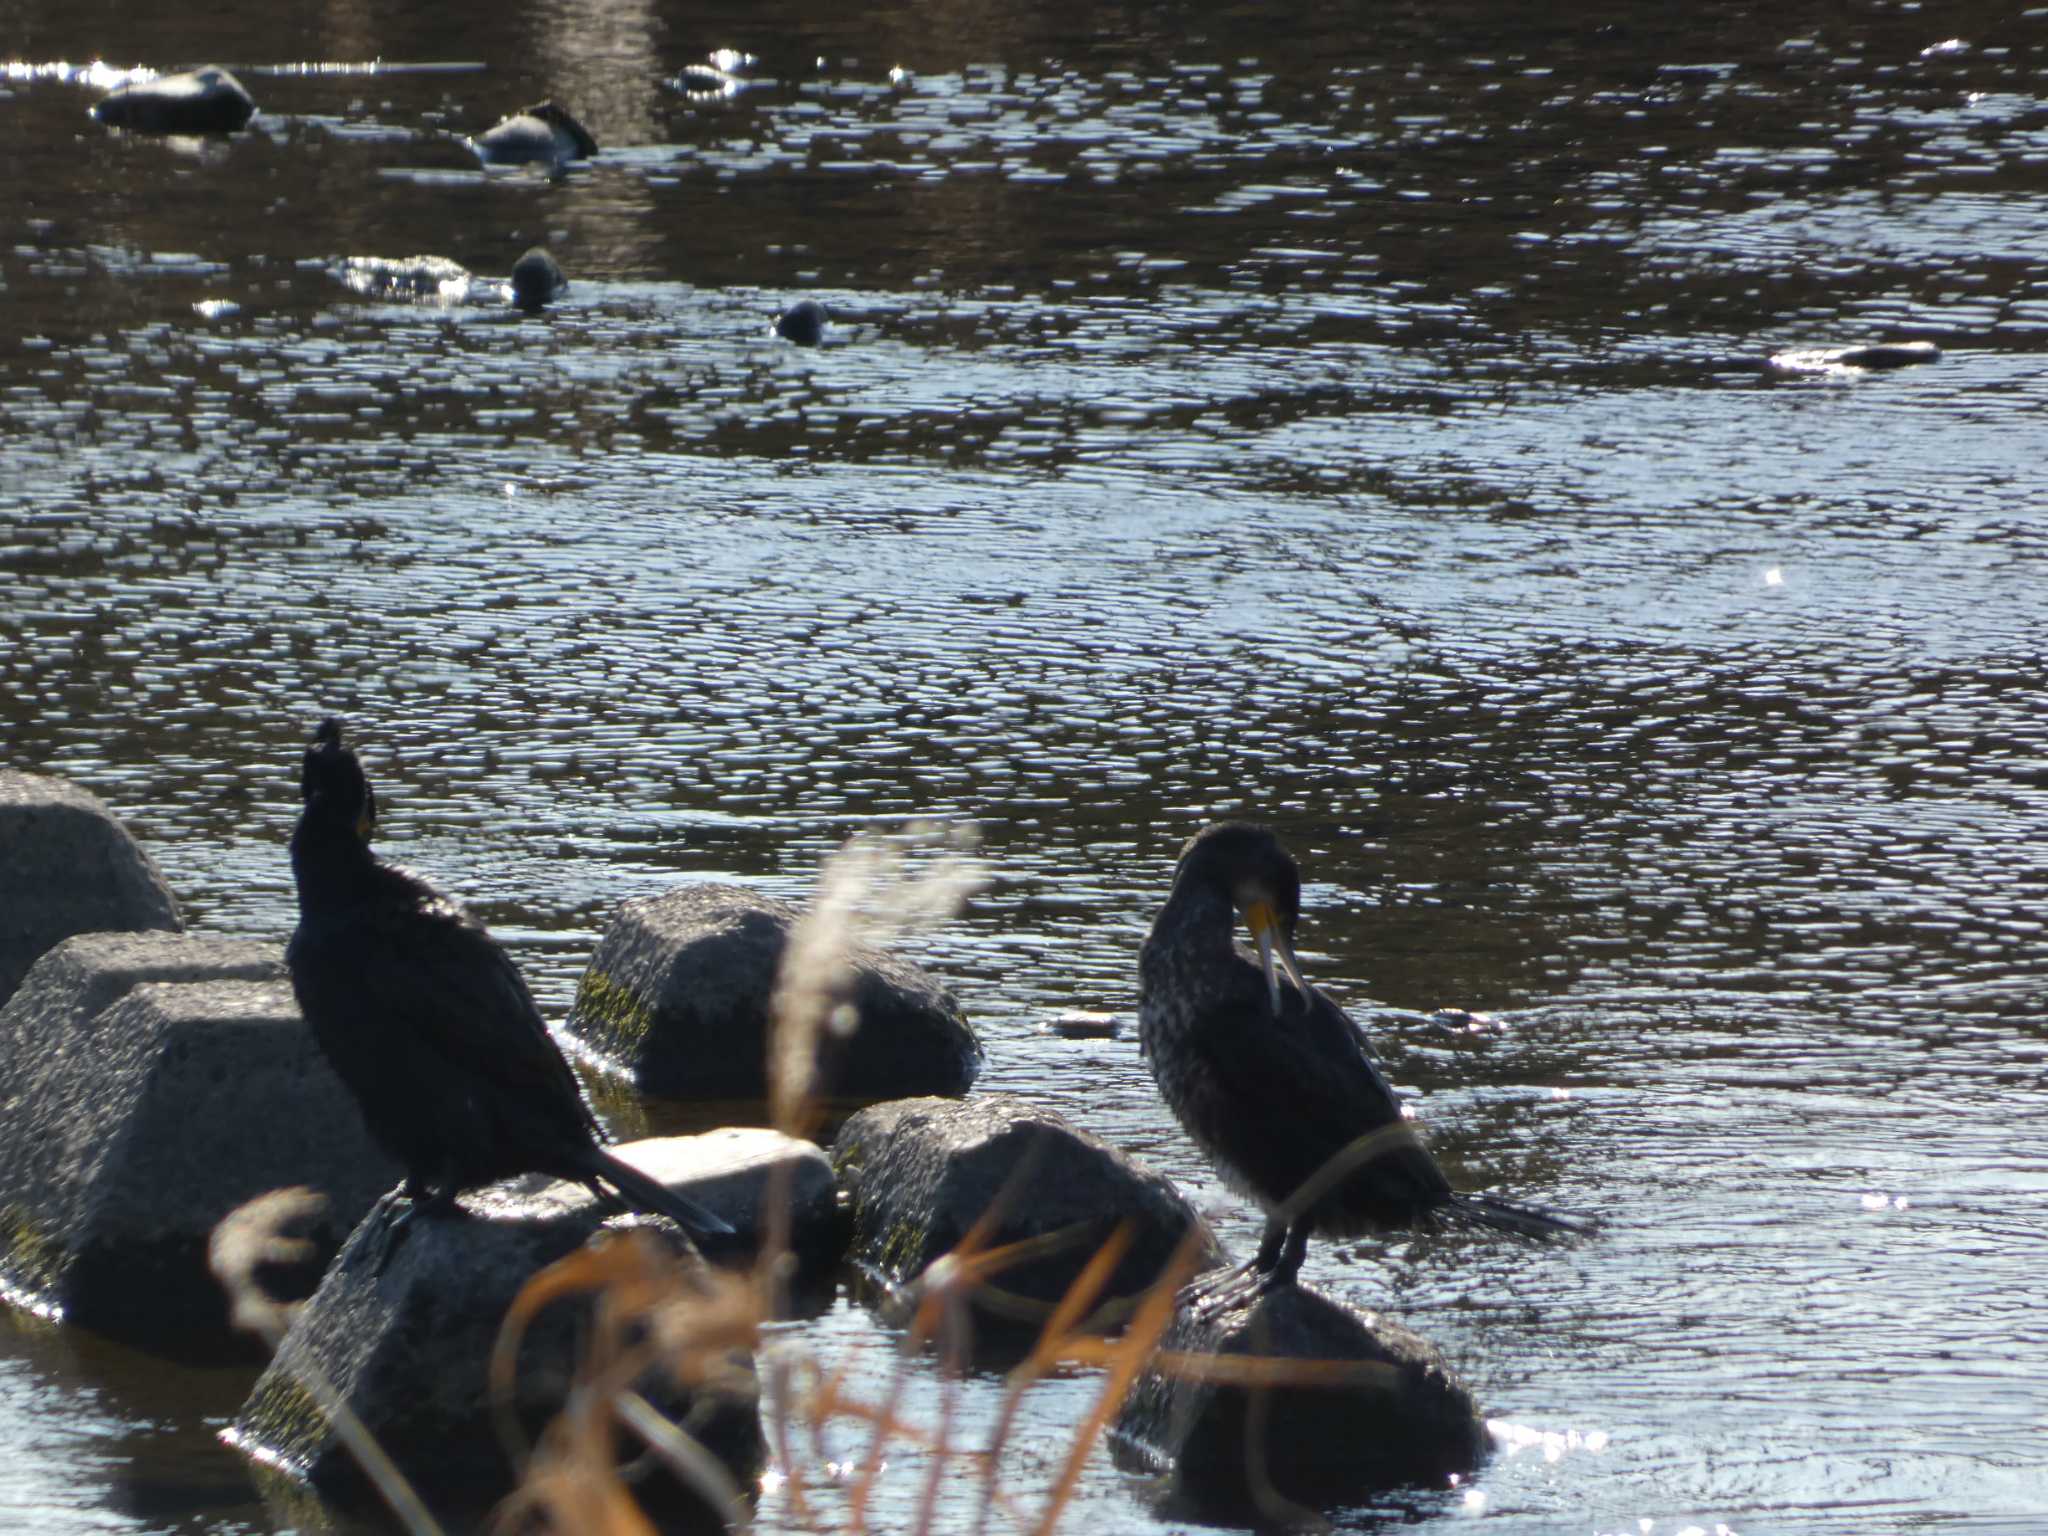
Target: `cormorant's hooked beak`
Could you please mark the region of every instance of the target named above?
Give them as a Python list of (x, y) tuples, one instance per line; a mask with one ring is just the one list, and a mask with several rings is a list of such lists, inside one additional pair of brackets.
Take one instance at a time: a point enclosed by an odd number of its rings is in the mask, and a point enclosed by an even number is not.
[(1244, 916), (1254, 938), (1269, 991), (1269, 997), (1275, 1018), (1281, 1013), (1281, 993), (1279, 975), (1281, 969), (1306, 998), (1308, 988), (1300, 973), (1289, 942), (1270, 903), (1255, 899), (1246, 906)]

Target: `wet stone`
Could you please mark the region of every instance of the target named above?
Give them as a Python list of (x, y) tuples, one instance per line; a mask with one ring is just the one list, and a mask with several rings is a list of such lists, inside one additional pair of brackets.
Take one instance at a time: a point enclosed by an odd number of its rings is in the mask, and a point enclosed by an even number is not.
[(199, 1347), (228, 1335), (225, 1300), (206, 1267), (207, 1240), (218, 1221), (253, 1196), (285, 1185), (308, 1184), (329, 1197), (329, 1213), (313, 1232), (314, 1258), (277, 1281), (282, 1295), (306, 1295), (349, 1228), (399, 1176), (370, 1142), (354, 1103), (329, 1069), (299, 1015), (276, 948), (266, 944), (156, 933), (84, 935), (69, 940), (42, 958), (0, 1015), (0, 1269), (20, 1300), (111, 1336), (168, 1348)]
[(1110, 1328), (1123, 1322), (1134, 1300), (1159, 1279), (1184, 1236), (1195, 1230), (1197, 1269), (1223, 1262), (1214, 1237), (1169, 1180), (1050, 1111), (1002, 1094), (962, 1100), (919, 1098), (876, 1105), (849, 1118), (833, 1144), (832, 1161), (851, 1206), (853, 1260), (890, 1284), (907, 1284), (955, 1247), (992, 1208), (996, 1215), (984, 1246), (996, 1247), (1058, 1233), (1067, 1240), (1003, 1271), (974, 1294), (985, 1318), (1036, 1329), (1121, 1220), (1131, 1223), (1132, 1242), (1103, 1293), (1096, 1325)]
[(567, 288), (567, 280), (558, 263), (546, 250), (535, 246), (523, 253), (514, 265), (510, 277), (510, 287), (514, 304), (523, 309), (532, 310), (542, 308), (560, 295)]
[(590, 158), (598, 152), (597, 141), (567, 109), (550, 100), (523, 109), (471, 140), (471, 147), (484, 163), (494, 165), (537, 164), (557, 168), (570, 162)]
[(1043, 1026), (1046, 1032), (1063, 1039), (1076, 1040), (1094, 1040), (1113, 1039), (1119, 1034), (1121, 1022), (1114, 1014), (1088, 1011), (1073, 1010), (1054, 1017)]
[[(579, 985), (567, 1028), (627, 1073), (648, 1094), (695, 1100), (758, 1100), (765, 1096), (771, 997), (795, 911), (783, 904), (738, 887), (705, 883), (624, 904), (599, 945)], [(820, 1046), (819, 1091), (833, 1102), (867, 1103), (911, 1094), (963, 1094), (972, 1083), (983, 1060), (979, 1043), (956, 1002), (932, 976), (909, 962), (868, 949), (851, 956), (854, 978), (848, 998), (857, 1023), (849, 1032), (829, 1031)]]
[[(1272, 1497), (1313, 1509), (1357, 1501), (1399, 1486), (1438, 1487), (1479, 1464), (1487, 1441), (1476, 1402), (1429, 1342), (1397, 1323), (1296, 1285), (1205, 1320), (1183, 1307), (1160, 1341), (1160, 1353), (1206, 1360), (1275, 1359), (1271, 1380), (1253, 1387), (1148, 1367), (1133, 1384), (1113, 1428), (1118, 1460), (1169, 1474), (1173, 1498), (1203, 1515), (1284, 1517), (1292, 1512), (1271, 1508)], [(1310, 1369), (1333, 1377), (1313, 1384), (1302, 1377)], [(1300, 1362), (1291, 1382), (1286, 1362)]]
[(776, 322), (777, 334), (800, 346), (817, 346), (822, 342), (830, 314), (824, 305), (815, 300), (803, 299), (781, 313)]
[(52, 946), (74, 934), (115, 931), (178, 930), (183, 926), (177, 904), (152, 860), (99, 797), (62, 779), (0, 769), (0, 1005), (6, 1002), (33, 964)]
[(250, 94), (230, 72), (216, 66), (208, 66), (122, 87), (98, 101), (91, 114), (106, 127), (136, 132), (163, 134), (232, 133), (244, 127), (256, 109)]
[[(666, 1221), (615, 1215), (580, 1184), (520, 1179), (469, 1193), (451, 1210), (407, 1215), (404, 1202), (378, 1208), (360, 1225), (292, 1324), (227, 1437), (243, 1452), (342, 1508), (366, 1508), (376, 1497), (304, 1383), (318, 1374), (376, 1438), (428, 1503), (455, 1511), (481, 1510), (511, 1489), (515, 1473), (496, 1429), (488, 1366), (501, 1324), (518, 1293), (540, 1270), (583, 1247), (602, 1227), (656, 1232), (694, 1267), (686, 1240)], [(657, 1410), (694, 1433), (743, 1487), (750, 1483), (765, 1453), (751, 1359), (736, 1354), (728, 1389), (694, 1400), (655, 1369), (635, 1385)], [(511, 1407), (530, 1442), (562, 1407), (583, 1357), (591, 1311), (587, 1294), (556, 1301), (536, 1315), (519, 1352)], [(740, 1208), (722, 1200), (740, 1185), (675, 1180), (661, 1142), (642, 1142), (615, 1149), (646, 1171), (731, 1218)]]

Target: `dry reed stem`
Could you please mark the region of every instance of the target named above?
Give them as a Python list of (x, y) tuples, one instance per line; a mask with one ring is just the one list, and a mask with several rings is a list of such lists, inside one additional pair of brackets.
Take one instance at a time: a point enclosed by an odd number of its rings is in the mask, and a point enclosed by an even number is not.
[[(751, 1352), (758, 1342), (759, 1312), (752, 1284), (687, 1265), (649, 1230), (606, 1233), (533, 1276), (509, 1309), (491, 1355), (489, 1383), (500, 1432), (515, 1463), (526, 1461), (530, 1472), (500, 1514), (500, 1529), (520, 1513), (541, 1514), (550, 1529), (637, 1536), (640, 1524), (616, 1525), (613, 1515), (627, 1504), (642, 1521), (619, 1469), (617, 1429), (623, 1424), (712, 1508), (729, 1520), (745, 1509), (743, 1497), (722, 1464), (645, 1402), (634, 1386), (657, 1363), (675, 1383), (694, 1392), (738, 1392), (750, 1378), (733, 1364), (734, 1352)], [(588, 1350), (563, 1408), (544, 1434), (541, 1446), (528, 1457), (511, 1408), (518, 1348), (535, 1316), (554, 1301), (588, 1292), (596, 1302)]]
[(975, 1529), (978, 1533), (986, 1530), (989, 1513), (998, 1498), (1001, 1460), (1026, 1390), (1056, 1365), (1071, 1335), (1092, 1308), (1130, 1246), (1135, 1233), (1129, 1221), (1121, 1221), (1073, 1282), (1048, 1320), (1029, 1356), (1010, 1372), (998, 1418), (984, 1455), (983, 1501)]
[(1183, 1236), (1159, 1279), (1144, 1296), (1123, 1338), (1117, 1343), (1110, 1358), (1103, 1387), (1090, 1414), (1077, 1435), (1036, 1529), (1036, 1536), (1049, 1536), (1078, 1484), (1081, 1469), (1108, 1420), (1127, 1395), (1129, 1387), (1174, 1316), (1179, 1289), (1190, 1276), (1204, 1235), (1200, 1226), (1194, 1223)]

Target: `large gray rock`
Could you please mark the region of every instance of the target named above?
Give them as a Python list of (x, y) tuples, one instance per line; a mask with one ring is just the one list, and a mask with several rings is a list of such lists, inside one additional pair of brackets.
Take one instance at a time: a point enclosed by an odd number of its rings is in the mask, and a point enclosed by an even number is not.
[(60, 779), (0, 768), (0, 1005), (10, 997), (31, 966), (54, 944), (75, 934), (106, 931), (179, 930), (183, 925), (175, 901), (152, 861), (98, 796)]
[(100, 100), (92, 110), (93, 117), (104, 125), (133, 132), (175, 134), (230, 133), (241, 129), (255, 112), (255, 103), (241, 83), (227, 70), (211, 65), (121, 87)]
[(1170, 1472), (1173, 1492), (1203, 1513), (1224, 1516), (1285, 1513), (1260, 1506), (1271, 1494), (1309, 1508), (1352, 1502), (1398, 1486), (1438, 1486), (1478, 1465), (1487, 1443), (1471, 1393), (1453, 1376), (1432, 1344), (1395, 1322), (1291, 1285), (1257, 1301), (1204, 1320), (1184, 1307), (1161, 1340), (1160, 1351), (1207, 1360), (1255, 1357), (1310, 1364), (1316, 1369), (1363, 1367), (1350, 1379), (1317, 1384), (1285, 1381), (1282, 1363), (1269, 1384), (1254, 1387), (1192, 1378), (1153, 1367), (1141, 1374), (1122, 1406), (1113, 1433), (1121, 1459)]
[[(786, 905), (739, 887), (703, 883), (622, 905), (583, 976), (567, 1028), (626, 1071), (645, 1093), (677, 1098), (754, 1100), (764, 1097), (770, 1002), (794, 912)], [(830, 1100), (854, 1104), (910, 1095), (964, 1093), (980, 1070), (981, 1046), (955, 1001), (935, 979), (909, 962), (870, 950), (855, 952), (851, 1002), (859, 1021), (850, 1034), (829, 1033), (821, 1046), (820, 1092)]]
[(312, 1234), (317, 1260), (279, 1281), (282, 1289), (305, 1295), (349, 1228), (400, 1173), (369, 1142), (360, 1114), (303, 1025), (274, 946), (153, 933), (85, 935), (69, 939), (42, 957), (0, 1015), (0, 1273), (39, 1308), (105, 1333), (164, 1347), (202, 1347), (227, 1333), (225, 1301), (206, 1268), (206, 1239), (221, 1218), (254, 1195), (287, 1184), (313, 1185), (331, 1198), (330, 1218)]
[[(541, 1269), (582, 1247), (606, 1223), (607, 1210), (581, 1186), (552, 1180), (525, 1194), (517, 1181), (466, 1194), (454, 1212), (412, 1214), (394, 1232), (392, 1208), (380, 1208), (362, 1223), (294, 1321), (227, 1438), (239, 1449), (345, 1509), (369, 1505), (374, 1497), (306, 1382), (323, 1380), (365, 1426), (430, 1505), (460, 1516), (485, 1507), (508, 1491), (516, 1477), (494, 1426), (488, 1364), (503, 1320), (518, 1293)], [(674, 1421), (685, 1422), (742, 1487), (749, 1486), (764, 1451), (751, 1358), (735, 1355), (730, 1390), (691, 1400), (656, 1370), (637, 1382), (647, 1399)], [(520, 1352), (512, 1407), (529, 1442), (564, 1403), (589, 1335), (589, 1297), (568, 1297), (539, 1312)], [(609, 1225), (641, 1227), (683, 1254), (686, 1244), (668, 1223), (623, 1216)], [(643, 1169), (671, 1183), (652, 1142), (620, 1149)], [(717, 1190), (690, 1184), (686, 1192), (711, 1204)]]
[(1036, 1329), (1121, 1220), (1131, 1222), (1133, 1240), (1105, 1290), (1098, 1326), (1117, 1326), (1134, 1299), (1156, 1282), (1186, 1233), (1197, 1231), (1196, 1268), (1210, 1268), (1223, 1260), (1212, 1235), (1170, 1181), (1046, 1109), (1000, 1094), (959, 1101), (924, 1097), (872, 1106), (848, 1119), (832, 1146), (833, 1163), (848, 1197), (853, 1225), (851, 1257), (894, 1285), (912, 1281), (959, 1242), (993, 1208), (996, 1217), (985, 1246), (995, 1247), (1053, 1234), (1072, 1238), (995, 1276), (974, 1295), (985, 1318)]

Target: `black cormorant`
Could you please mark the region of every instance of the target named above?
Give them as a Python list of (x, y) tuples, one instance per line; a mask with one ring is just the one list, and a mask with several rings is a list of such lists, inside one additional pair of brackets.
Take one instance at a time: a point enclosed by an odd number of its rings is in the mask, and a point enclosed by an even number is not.
[(478, 919), (417, 875), (379, 860), (368, 844), (376, 817), (375, 797), (336, 720), (323, 721), (301, 763), (302, 812), (290, 843), (301, 917), (285, 956), (301, 1011), (326, 1056), (359, 1104), (374, 1140), (407, 1171), (403, 1192), (413, 1207), (449, 1205), (461, 1191), (519, 1174), (538, 1172), (583, 1183), (600, 1197), (671, 1218), (698, 1242), (730, 1236), (733, 1229), (719, 1217), (603, 1150), (602, 1132), (564, 1055), (550, 1036), (517, 967)]
[[(1267, 828), (1241, 823), (1220, 823), (1200, 831), (1183, 849), (1170, 894), (1141, 950), (1140, 1041), (1163, 1096), (1193, 1140), (1212, 1158), (1226, 1182), (1257, 1200), (1268, 1215), (1259, 1253), (1233, 1276), (1197, 1287), (1197, 1295), (1241, 1295), (1247, 1275), (1253, 1295), (1293, 1282), (1311, 1234), (1345, 1236), (1446, 1221), (1474, 1223), (1531, 1236), (1585, 1232), (1585, 1224), (1494, 1197), (1457, 1193), (1402, 1112), (1400, 1102), (1358, 1028), (1336, 1004), (1302, 979), (1291, 948), (1301, 900), (1297, 864)], [(1236, 944), (1236, 920), (1241, 914), (1257, 946), (1255, 955)]]

